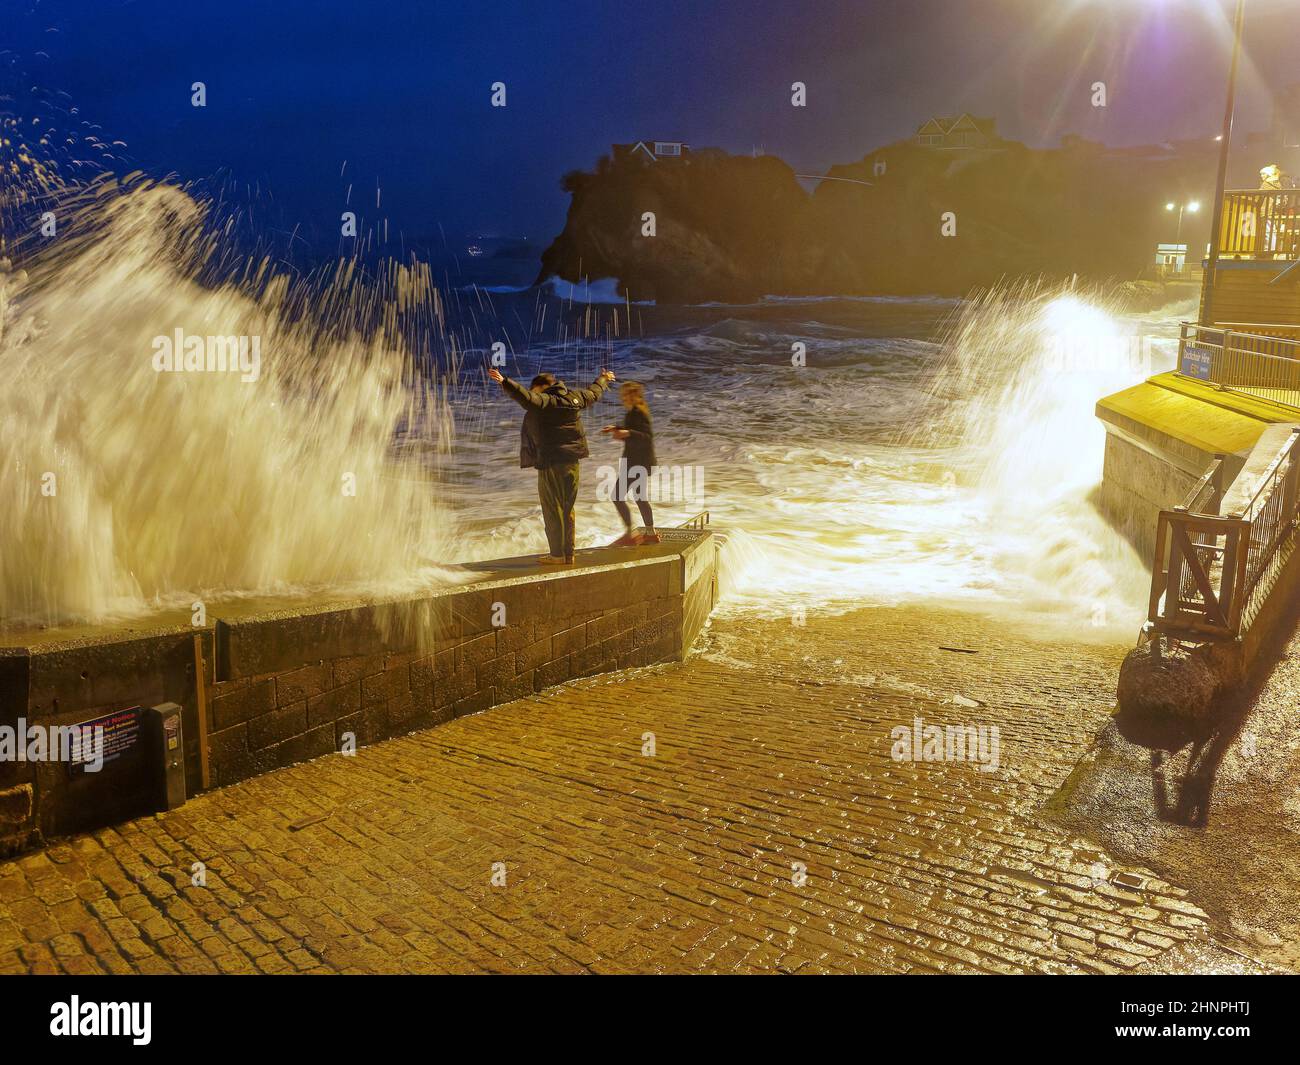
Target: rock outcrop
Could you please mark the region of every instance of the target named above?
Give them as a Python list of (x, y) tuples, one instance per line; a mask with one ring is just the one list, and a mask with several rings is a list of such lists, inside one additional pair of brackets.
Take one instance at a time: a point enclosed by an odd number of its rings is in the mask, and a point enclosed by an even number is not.
[[(744, 157), (707, 149), (668, 161), (603, 158), (593, 173), (572, 172), (563, 181), (572, 198), (565, 229), (544, 253), (539, 281), (554, 275), (571, 281), (614, 277), (631, 298), (672, 302), (741, 301), (765, 295), (878, 294), (963, 294), (1012, 275), (1082, 276), (1097, 280), (1134, 278), (1152, 261), (1156, 241), (1171, 238), (1165, 202), (1170, 195), (1204, 195), (1214, 179), (1210, 155), (1154, 160), (1139, 155), (1105, 152), (1096, 147), (1036, 151), (1011, 142), (998, 149), (943, 151), (903, 143), (874, 152), (855, 164), (833, 167), (811, 194), (803, 188), (790, 166), (774, 156)], [(1194, 246), (1204, 238), (1186, 218), (1183, 235)], [(643, 215), (655, 214), (655, 236), (642, 235)]]

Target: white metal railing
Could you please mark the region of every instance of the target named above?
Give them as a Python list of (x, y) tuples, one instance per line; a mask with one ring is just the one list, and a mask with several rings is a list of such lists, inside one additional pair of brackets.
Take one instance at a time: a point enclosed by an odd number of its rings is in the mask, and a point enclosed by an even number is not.
[(1180, 338), (1178, 370), (1182, 375), (1209, 382), (1222, 388), (1256, 396), (1300, 408), (1300, 326), (1246, 325), (1238, 327), (1227, 324), (1212, 327), (1183, 322)]

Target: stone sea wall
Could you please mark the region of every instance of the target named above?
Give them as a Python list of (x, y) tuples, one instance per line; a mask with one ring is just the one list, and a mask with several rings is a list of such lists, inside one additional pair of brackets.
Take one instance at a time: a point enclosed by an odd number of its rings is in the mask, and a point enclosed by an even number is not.
[[(183, 708), (185, 786), (191, 795), (202, 787), (195, 637), (202, 651), (210, 785), (221, 786), (308, 759), (371, 743), (488, 709), (571, 679), (681, 659), (707, 620), (717, 596), (717, 554), (715, 537), (704, 531), (663, 545), (634, 559), (549, 572), (515, 561), (482, 564), (482, 578), (421, 597), (264, 610), (214, 609), (205, 626), (174, 625), (160, 629), (9, 638), (0, 645), (0, 727), (76, 725), (168, 701)], [(78, 771), (63, 761), (0, 761), (0, 848), (19, 849), (43, 838), (96, 827), (158, 808), (161, 757), (144, 720), (133, 732), (129, 714), (119, 740), (123, 750), (97, 773)]]

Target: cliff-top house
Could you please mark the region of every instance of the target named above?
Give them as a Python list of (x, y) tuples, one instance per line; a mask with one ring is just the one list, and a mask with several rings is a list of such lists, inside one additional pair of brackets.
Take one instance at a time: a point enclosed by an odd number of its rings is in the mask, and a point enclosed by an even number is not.
[(690, 152), (690, 146), (680, 141), (642, 141), (632, 143), (612, 145), (614, 161), (619, 161), (635, 159), (645, 162), (678, 161)]
[(956, 117), (933, 117), (919, 126), (912, 142), (921, 147), (944, 149), (985, 149), (997, 147), (1002, 143), (996, 132), (996, 118), (977, 118), (966, 112)]

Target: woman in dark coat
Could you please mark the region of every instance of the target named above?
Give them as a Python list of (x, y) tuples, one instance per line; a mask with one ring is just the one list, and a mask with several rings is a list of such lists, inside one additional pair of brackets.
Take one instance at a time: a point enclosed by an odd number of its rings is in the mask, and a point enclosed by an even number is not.
[[(621, 386), (620, 397), (627, 411), (622, 424), (606, 426), (602, 431), (625, 443), (620, 472), (612, 500), (625, 526), (625, 533), (610, 546), (635, 546), (645, 543), (658, 543), (662, 539), (655, 531), (649, 493), (652, 472), (656, 464), (652, 421), (642, 384), (629, 381)], [(634, 533), (628, 500), (636, 501), (646, 534)]]

